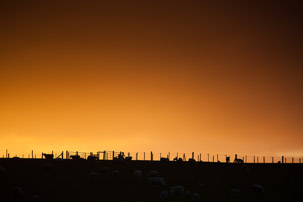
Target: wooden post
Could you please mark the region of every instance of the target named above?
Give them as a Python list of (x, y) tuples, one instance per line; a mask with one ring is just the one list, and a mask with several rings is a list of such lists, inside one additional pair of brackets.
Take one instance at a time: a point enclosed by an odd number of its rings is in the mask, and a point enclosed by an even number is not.
[(8, 150), (6, 148), (6, 158), (8, 158)]
[(168, 160), (170, 160), (170, 152), (168, 152)]
[(103, 160), (106, 160), (106, 151), (104, 149), (103, 156)]
[(214, 154), (213, 156), (213, 163), (214, 161)]
[(294, 157), (292, 157), (292, 163), (294, 163)]
[(192, 152), (192, 159), (194, 159), (194, 152)]
[(161, 152), (160, 154), (160, 160), (162, 157)]
[(254, 157), (254, 164), (255, 162), (255, 155)]
[(138, 160), (138, 152), (136, 152), (136, 160)]
[(86, 159), (86, 151), (84, 154), (84, 159)]
[(263, 163), (265, 163), (265, 156), (263, 156)]
[(151, 161), (153, 161), (153, 152), (151, 150)]
[(8, 152), (8, 158), (10, 158), (10, 154)]
[(247, 163), (247, 155), (245, 155), (245, 163)]
[(43, 159), (43, 153), (42, 151), (41, 159)]
[(209, 161), (209, 152), (208, 154), (208, 163)]
[(144, 153), (144, 162), (145, 160), (145, 151)]
[(114, 152), (113, 150), (112, 155), (113, 161), (114, 159)]
[(201, 161), (201, 152), (200, 154), (200, 163)]
[(33, 151), (32, 149), (32, 160), (34, 158)]
[[(53, 150), (52, 153), (53, 154), (54, 154)], [(77, 153), (78, 155), (78, 152)]]
[(259, 159), (257, 155), (257, 163), (259, 163)]
[(217, 162), (219, 162), (218, 155), (217, 153)]
[(284, 156), (282, 156), (282, 165), (284, 162)]

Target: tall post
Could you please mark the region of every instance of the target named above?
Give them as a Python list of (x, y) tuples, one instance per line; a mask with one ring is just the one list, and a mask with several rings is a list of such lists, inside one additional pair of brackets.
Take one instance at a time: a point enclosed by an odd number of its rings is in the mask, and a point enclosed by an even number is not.
[(257, 155), (257, 163), (259, 163), (259, 157)]
[(272, 157), (272, 163), (274, 163), (274, 157)]
[(263, 163), (265, 163), (265, 156), (263, 156)]
[(214, 161), (214, 154), (213, 156), (213, 163)]
[(245, 163), (247, 163), (247, 155), (245, 155)]
[(6, 158), (8, 158), (8, 150), (6, 148)]
[(136, 152), (136, 160), (138, 160), (138, 152)]
[(192, 159), (194, 159), (194, 152), (192, 152)]
[(219, 162), (218, 155), (217, 153), (217, 162)]
[(153, 152), (151, 150), (151, 161), (153, 161)]
[(282, 165), (284, 162), (284, 156), (282, 156)]
[(254, 157), (254, 164), (255, 162), (255, 155)]
[(208, 163), (209, 161), (209, 152), (208, 154)]
[(103, 160), (106, 160), (106, 151), (104, 149), (103, 156)]
[(34, 158), (33, 151), (32, 149), (32, 160)]
[(292, 163), (294, 163), (294, 157), (292, 157)]
[(200, 163), (201, 161), (201, 152), (200, 154)]
[(145, 151), (144, 153), (144, 162), (145, 160)]
[(170, 152), (168, 152), (168, 160), (170, 160)]

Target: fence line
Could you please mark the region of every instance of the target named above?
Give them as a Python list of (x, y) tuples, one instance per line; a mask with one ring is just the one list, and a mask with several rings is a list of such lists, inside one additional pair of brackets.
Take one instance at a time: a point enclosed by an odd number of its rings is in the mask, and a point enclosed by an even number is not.
[[(258, 155), (238, 155), (235, 158), (235, 154), (219, 154), (187, 152), (188, 153), (170, 152), (154, 152), (123, 152), (124, 157), (127, 157), (132, 160), (149, 161), (159, 161), (165, 158), (169, 161), (179, 160), (186, 161), (207, 162), (216, 162), (214, 163), (223, 162), (234, 162), (235, 159), (237, 159), (244, 163), (285, 163), (289, 164), (296, 163), (303, 163), (303, 158), (301, 157), (282, 156)], [(69, 151), (68, 150), (64, 152), (63, 151), (57, 152), (51, 151), (53, 158), (76, 159), (88, 159), (109, 160), (113, 160), (114, 158), (118, 158), (122, 151), (110, 151), (106, 150), (102, 151), (99, 151), (95, 153), (91, 152)], [(11, 155), (7, 149), (4, 155), (0, 155), (3, 158), (22, 158), (33, 159), (40, 158), (39, 154), (34, 153), (34, 150), (30, 151), (27, 155), (22, 153), (22, 157), (17, 157), (17, 155)], [(41, 153), (41, 158), (43, 158), (45, 153)]]

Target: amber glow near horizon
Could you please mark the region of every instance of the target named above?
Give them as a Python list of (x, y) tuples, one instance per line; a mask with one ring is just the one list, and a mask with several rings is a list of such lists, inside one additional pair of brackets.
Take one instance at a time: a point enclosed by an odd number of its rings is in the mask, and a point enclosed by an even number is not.
[(0, 3), (0, 155), (5, 154), (5, 148), (16, 154), (26, 154), (33, 149), (37, 151), (65, 150), (94, 151), (104, 150), (153, 151), (259, 154), (279, 155), (283, 153), (303, 156), (303, 148), (302, 15), (299, 1), (228, 1), (213, 1), (28, 1), (24, 2), (4, 1)]

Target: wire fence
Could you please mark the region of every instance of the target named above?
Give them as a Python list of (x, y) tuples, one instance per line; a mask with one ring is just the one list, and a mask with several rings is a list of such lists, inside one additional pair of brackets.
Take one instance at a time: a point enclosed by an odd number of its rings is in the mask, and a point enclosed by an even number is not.
[(54, 159), (58, 158), (63, 159), (80, 159), (87, 160), (91, 159), (98, 160), (113, 160), (121, 155), (126, 158), (127, 156), (129, 160), (146, 161), (158, 161), (162, 160), (173, 161), (179, 160), (186, 161), (207, 162), (222, 163), (234, 162), (253, 163), (303, 163), (303, 157), (281, 156), (273, 156), (265, 155), (267, 156), (257, 155), (254, 156), (250, 155), (222, 154), (200, 153), (196, 153), (192, 152), (190, 153), (168, 152), (133, 152), (111, 151), (106, 150), (102, 151), (92, 152), (70, 151), (48, 151), (48, 153), (35, 153), (33, 150), (27, 154), (18, 155), (9, 153), (7, 149), (5, 154), (1, 155), (0, 157), (5, 158), (12, 158), (35, 159), (40, 159), (46, 158), (47, 155)]

